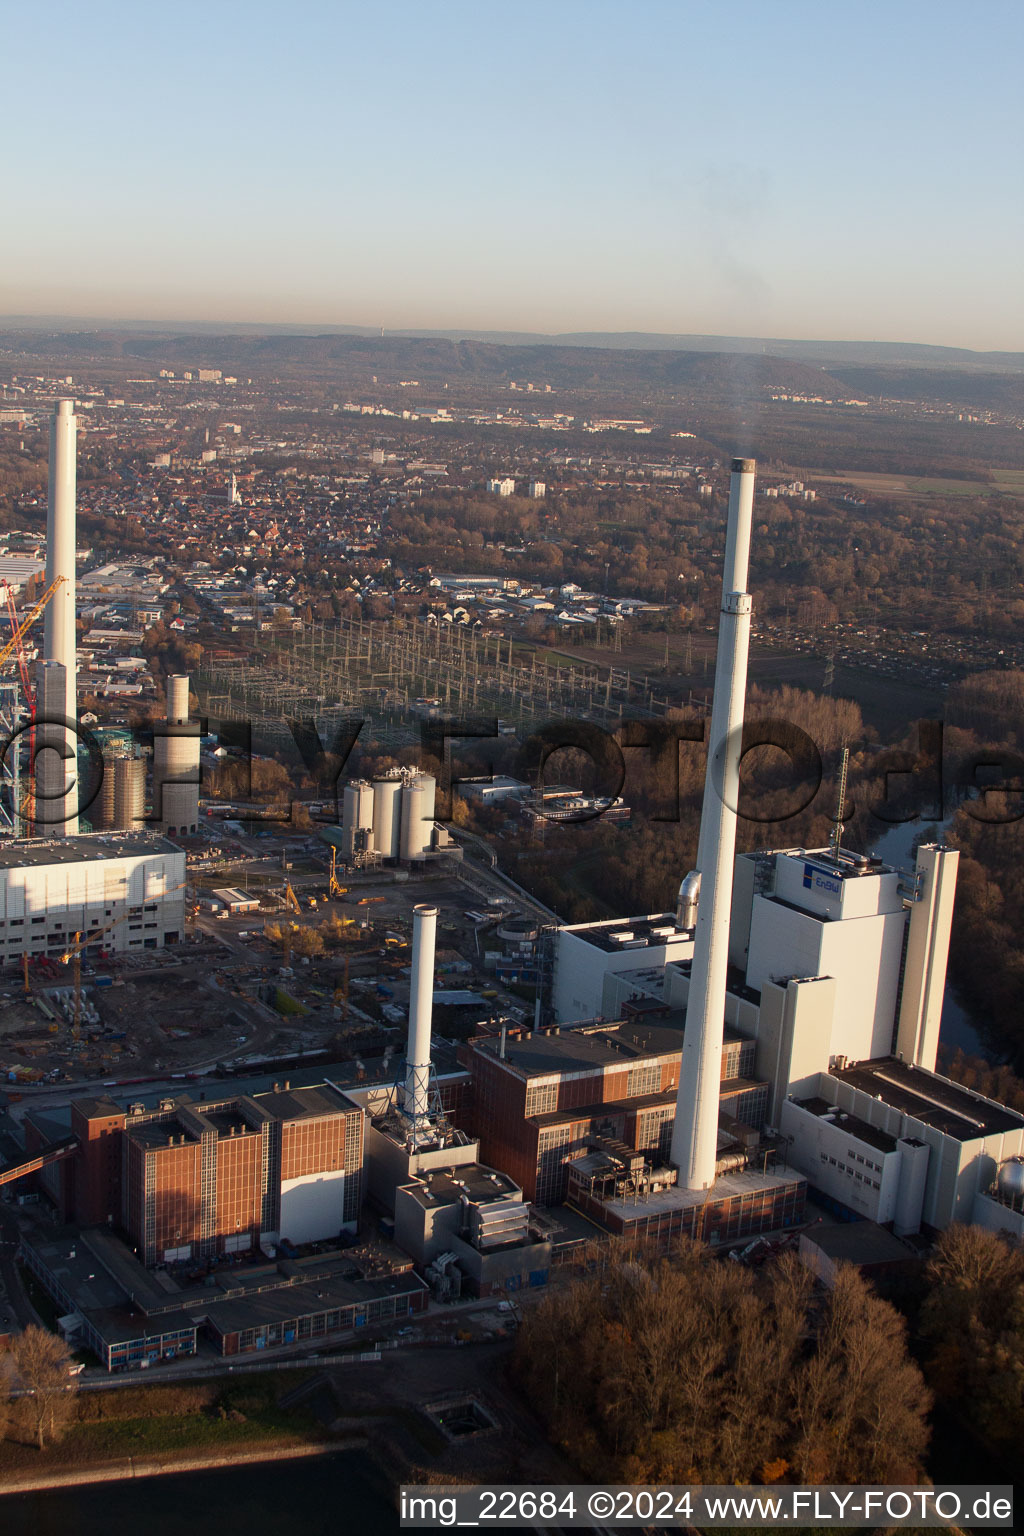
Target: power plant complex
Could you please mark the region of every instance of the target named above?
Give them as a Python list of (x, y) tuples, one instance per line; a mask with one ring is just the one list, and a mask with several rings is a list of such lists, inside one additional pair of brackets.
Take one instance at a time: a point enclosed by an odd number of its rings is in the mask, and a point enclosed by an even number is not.
[[(1024, 1117), (935, 1071), (959, 854), (937, 842), (920, 845), (912, 872), (843, 848), (839, 813), (830, 846), (735, 852), (752, 598), (747, 590), (755, 464), (745, 457), (732, 463), (716, 672), (696, 868), (682, 876), (676, 910), (557, 927), (535, 941), (550, 946), (534, 1022), (488, 1021), (441, 1059), (432, 1039), (439, 905), (424, 901), (413, 909), (407, 1041), (390, 1078), (369, 1085), (359, 1073), (293, 1088), (288, 1080), (219, 1096), (179, 1094), (150, 1103), (76, 1098), (68, 1119), (28, 1115), (24, 1163), (0, 1171), (0, 1184), (33, 1172), (72, 1231), (23, 1237), (26, 1263), (109, 1368), (195, 1352), (203, 1336), (223, 1354), (297, 1342), (417, 1312), (435, 1298), (500, 1295), (545, 1282), (568, 1233), (575, 1245), (604, 1233), (667, 1244), (680, 1234), (720, 1245), (801, 1227), (809, 1199), (844, 1220), (873, 1222), (901, 1240), (966, 1221), (1024, 1240)], [(73, 930), (122, 952), (181, 942), (186, 856), (170, 839), (197, 831), (199, 738), (189, 719), (188, 678), (167, 680), (167, 732), (154, 740), (152, 833), (116, 830), (137, 814), (145, 791), (134, 759), (119, 761), (99, 802), (107, 832), (81, 835), (74, 763), (74, 413), (63, 401), (54, 417), (47, 580), (62, 579), (48, 622), (38, 695), (51, 713), (37, 758), (36, 800), (70, 805), (68, 821), (48, 835), (0, 844), (0, 960), (60, 954)], [(398, 770), (345, 787), (339, 849), (351, 867), (386, 862), (424, 865), (447, 848), (430, 774)], [(386, 1262), (355, 1245), (366, 1202), (388, 1239)], [(200, 1285), (191, 1265), (245, 1259), (250, 1270)], [(352, 1252), (297, 1255), (296, 1245), (334, 1242)]]
[(166, 726), (155, 731), (153, 783), (154, 816), (145, 815), (145, 762), (126, 753), (104, 761), (101, 775), (94, 760), (84, 771), (77, 712), (76, 567), (76, 486), (77, 420), (71, 400), (60, 400), (51, 420), (45, 581), (47, 590), (42, 658), (36, 663), (34, 696), (25, 700), (32, 718), (29, 772), (33, 784), (20, 830), (34, 834), (0, 841), (0, 955), (8, 964), (63, 956), (77, 939), (85, 956), (178, 944), (184, 937), (185, 855), (163, 836), (196, 832), (198, 821), (199, 769), (198, 727), (188, 723), (188, 678), (170, 677)]

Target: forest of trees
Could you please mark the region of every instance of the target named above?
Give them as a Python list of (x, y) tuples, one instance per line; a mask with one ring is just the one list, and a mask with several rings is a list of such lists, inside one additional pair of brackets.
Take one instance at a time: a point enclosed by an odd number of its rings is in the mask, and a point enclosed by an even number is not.
[(919, 1481), (928, 1440), (929, 1392), (907, 1349), (904, 1319), (851, 1268), (841, 1268), (834, 1288), (821, 1296), (796, 1258), (789, 1255), (759, 1273), (719, 1260), (703, 1245), (681, 1241), (671, 1259), (613, 1249), (598, 1259), (590, 1273), (556, 1289), (526, 1313), (517, 1343), (516, 1379), (554, 1438), (588, 1477), (622, 1483), (726, 1484), (767, 1482), (912, 1483)]
[(941, 1235), (925, 1269), (926, 1294), (919, 1321), (919, 1332), (924, 1343), (926, 1375), (935, 1394), (993, 1450), (1018, 1457), (1024, 1438), (1024, 1253), (995, 1234), (977, 1228), (953, 1225)]
[(586, 1477), (625, 1483), (916, 1483), (941, 1474), (927, 1460), (933, 1408), (994, 1465), (1015, 1455), (1024, 1436), (1024, 1254), (984, 1229), (954, 1225), (939, 1237), (917, 1281), (902, 1293), (898, 1310), (851, 1266), (841, 1265), (830, 1289), (815, 1283), (793, 1254), (786, 1254), (755, 1271), (727, 1262), (704, 1246), (682, 1238), (668, 1256), (621, 1242), (585, 1249), (573, 1277), (525, 1312), (512, 1365), (516, 1380), (555, 1440)]

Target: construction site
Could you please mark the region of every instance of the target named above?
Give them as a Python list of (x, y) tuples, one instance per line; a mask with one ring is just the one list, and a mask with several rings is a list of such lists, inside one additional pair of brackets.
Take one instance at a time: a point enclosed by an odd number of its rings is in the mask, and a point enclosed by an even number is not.
[(412, 907), (427, 892), (445, 907), (437, 964), (440, 1010), (454, 1039), (486, 1015), (528, 1005), (496, 984), (484, 961), (480, 938), (509, 917), (506, 905), (488, 908), (470, 884), (436, 867), (428, 875), (396, 881), (392, 872), (355, 871), (341, 888), (326, 851), (296, 861), (286, 880), (240, 861), (204, 872), (204, 884), (189, 881), (183, 942), (169, 949), (138, 953), (103, 947), (114, 936), (90, 934), (56, 953), (8, 965), (0, 993), (0, 1078), (12, 1086), (112, 1078), (121, 1083), (244, 1071), (269, 1057), (350, 1061), (368, 1078), (386, 1075), (402, 1034), (407, 1009)]

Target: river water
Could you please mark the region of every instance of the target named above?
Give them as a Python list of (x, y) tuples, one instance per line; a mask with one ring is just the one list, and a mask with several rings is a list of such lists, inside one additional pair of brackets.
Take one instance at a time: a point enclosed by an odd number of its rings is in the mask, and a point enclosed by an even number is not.
[[(980, 1037), (969, 1016), (957, 999), (951, 988), (947, 983), (940, 1025), (940, 1041), (944, 1046), (961, 1049), (966, 1053), (983, 1057), (990, 1062), (999, 1059)], [(893, 826), (875, 842), (871, 849), (871, 853), (897, 868), (912, 871), (914, 867), (913, 842), (923, 831), (920, 823), (913, 821)], [(945, 833), (952, 821), (951, 817), (940, 824), (936, 824), (934, 832), (930, 829), (925, 840), (930, 841), (937, 835)]]
[(291, 1529), (308, 1536), (389, 1536), (400, 1528), (392, 1493), (362, 1453), (349, 1451), (326, 1457), (249, 1465), (0, 1497), (0, 1531), (6, 1536), (108, 1536), (120, 1530), (142, 1532), (149, 1536), (273, 1536)]

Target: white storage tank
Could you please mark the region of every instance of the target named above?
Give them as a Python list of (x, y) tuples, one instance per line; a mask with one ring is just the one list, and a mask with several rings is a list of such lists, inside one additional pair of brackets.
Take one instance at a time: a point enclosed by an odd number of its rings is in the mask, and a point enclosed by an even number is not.
[(345, 786), (343, 801), (342, 830), (342, 853), (344, 857), (351, 857), (358, 851), (372, 851), (374, 797), (373, 786), (366, 780), (356, 780)]
[(431, 849), (435, 802), (435, 780), (431, 775), (420, 774), (409, 780), (403, 787), (401, 813), (401, 835), (400, 852), (402, 860), (411, 861), (421, 858)]
[(385, 859), (398, 859), (400, 852), (402, 779), (399, 775), (377, 779), (373, 785), (372, 837), (374, 850)]

